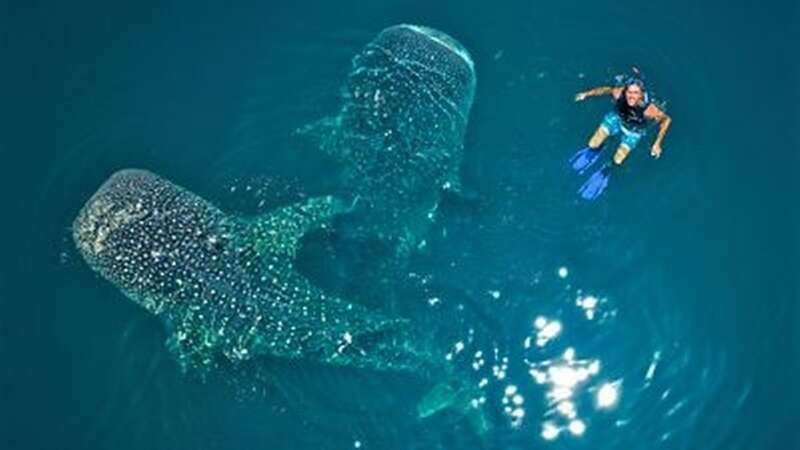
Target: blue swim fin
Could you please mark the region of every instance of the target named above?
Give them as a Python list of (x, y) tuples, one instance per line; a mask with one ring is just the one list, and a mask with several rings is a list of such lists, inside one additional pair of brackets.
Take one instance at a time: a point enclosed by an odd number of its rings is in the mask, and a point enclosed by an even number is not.
[(587, 146), (579, 150), (570, 158), (570, 163), (573, 169), (580, 174), (584, 173), (599, 157), (601, 152), (601, 148), (595, 149)]
[(611, 164), (607, 164), (590, 176), (590, 178), (582, 185), (578, 191), (582, 198), (589, 200), (594, 200), (601, 195), (607, 186), (612, 169)]

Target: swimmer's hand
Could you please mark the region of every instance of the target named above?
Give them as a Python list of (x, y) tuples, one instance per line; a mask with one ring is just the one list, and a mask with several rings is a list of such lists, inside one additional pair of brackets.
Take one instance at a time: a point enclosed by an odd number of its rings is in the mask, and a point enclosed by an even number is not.
[(662, 150), (660, 144), (654, 144), (651, 149), (651, 156), (656, 159), (657, 159), (661, 156)]
[(582, 101), (587, 98), (587, 93), (585, 92), (579, 92), (579, 93), (575, 95), (575, 101), (578, 102)]

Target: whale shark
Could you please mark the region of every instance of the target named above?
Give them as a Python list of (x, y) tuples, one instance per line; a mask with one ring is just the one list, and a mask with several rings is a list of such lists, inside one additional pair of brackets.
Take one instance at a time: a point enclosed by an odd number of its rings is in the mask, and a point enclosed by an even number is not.
[(488, 422), (478, 410), (471, 408), (463, 387), (420, 331), (407, 319), (389, 316), (325, 293), (293, 268), (299, 241), (309, 230), (326, 226), (331, 217), (348, 211), (350, 206), (330, 196), (312, 198), (253, 217), (228, 214), (201, 197), (147, 170), (127, 169), (112, 174), (81, 208), (72, 226), (73, 241), (90, 268), (119, 289), (125, 296), (160, 319), (168, 332), (167, 344), (184, 370), (203, 375), (221, 370), (231, 374), (254, 370), (269, 373), (269, 360), (301, 361), (333, 366), (407, 373), (436, 385), (418, 404), (418, 416), (423, 419), (446, 409), (458, 410), (481, 430), (488, 430)]
[(355, 56), (345, 85), (341, 108), (334, 114), (300, 128), (297, 133), (303, 140), (340, 163), (338, 195), (356, 201), (357, 206), (349, 216), (347, 234), (355, 238), (376, 239), (386, 243), (400, 256), (406, 256), (419, 246), (434, 220), (444, 191), (459, 192), (461, 184), (459, 174), (469, 113), (474, 99), (476, 84), (474, 64), (469, 52), (455, 39), (440, 31), (427, 27), (412, 25), (398, 25), (384, 29)]

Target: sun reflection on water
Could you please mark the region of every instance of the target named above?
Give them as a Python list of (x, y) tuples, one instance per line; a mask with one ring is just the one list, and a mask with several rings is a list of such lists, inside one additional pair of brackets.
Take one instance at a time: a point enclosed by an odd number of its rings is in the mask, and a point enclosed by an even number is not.
[[(648, 291), (640, 286), (630, 287), (608, 298), (601, 293), (586, 291), (575, 285), (571, 271), (563, 266), (551, 271), (555, 285), (542, 284), (537, 278), (531, 290), (520, 293), (496, 287), (481, 290), (494, 308), (521, 307), (523, 312), (506, 316), (501, 324), (509, 327), (508, 339), (495, 339), (498, 335), (476, 332), (472, 323), (465, 322), (459, 325), (444, 356), (450, 363), (473, 373), (475, 393), (471, 403), (474, 408), (486, 408), (500, 414), (499, 427), (510, 433), (503, 438), (522, 446), (524, 442), (545, 441), (557, 446), (588, 445), (594, 448), (622, 448), (635, 436), (646, 435), (661, 448), (690, 437), (676, 431), (697, 422), (700, 416), (691, 408), (704, 408), (712, 392), (738, 392), (736, 385), (720, 385), (726, 378), (712, 374), (724, 374), (728, 363), (726, 354), (711, 351), (713, 340), (705, 347), (690, 347), (692, 341), (681, 312), (662, 300), (669, 293), (661, 293), (644, 303), (639, 296)], [(448, 297), (437, 294), (437, 306), (450, 301)]]
[[(589, 431), (590, 410), (610, 412), (616, 407), (621, 397), (623, 379), (611, 379), (602, 376), (603, 364), (599, 358), (584, 354), (574, 345), (583, 342), (566, 332), (578, 327), (579, 323), (562, 323), (570, 316), (589, 323), (602, 324), (604, 319), (615, 316), (616, 311), (606, 308), (607, 299), (578, 292), (574, 300), (565, 305), (576, 308), (576, 314), (565, 314), (562, 309), (550, 315), (536, 315), (530, 322), (529, 334), (522, 339), (521, 348), (506, 350), (523, 357), (512, 361), (514, 367), (509, 368), (509, 354), (495, 346), (489, 349), (479, 348), (473, 340), (472, 328), (467, 339), (455, 340), (444, 358), (452, 362), (461, 362), (478, 374), (477, 388), (481, 394), (472, 400), (473, 407), (480, 407), (498, 396), (501, 409), (512, 429), (519, 429), (528, 421), (538, 421), (539, 437), (549, 441), (565, 436), (580, 437)], [(525, 386), (513, 383), (512, 378), (518, 382), (517, 362), (534, 384)], [(540, 404), (531, 389), (534, 385), (544, 388)], [(558, 278), (565, 279), (569, 273), (567, 267), (560, 267), (557, 271)], [(502, 291), (492, 289), (488, 294), (495, 300), (502, 297)], [(654, 372), (658, 359), (657, 354), (649, 371)]]

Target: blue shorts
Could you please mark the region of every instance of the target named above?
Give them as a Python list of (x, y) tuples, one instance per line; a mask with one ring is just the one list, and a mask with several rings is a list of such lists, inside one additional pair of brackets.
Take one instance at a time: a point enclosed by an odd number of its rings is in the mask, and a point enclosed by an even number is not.
[(610, 136), (614, 136), (622, 132), (621, 143), (623, 144), (631, 150), (633, 150), (645, 133), (643, 130), (639, 130), (635, 131), (623, 126), (621, 118), (614, 110), (606, 114), (601, 124), (601, 126), (607, 130)]

